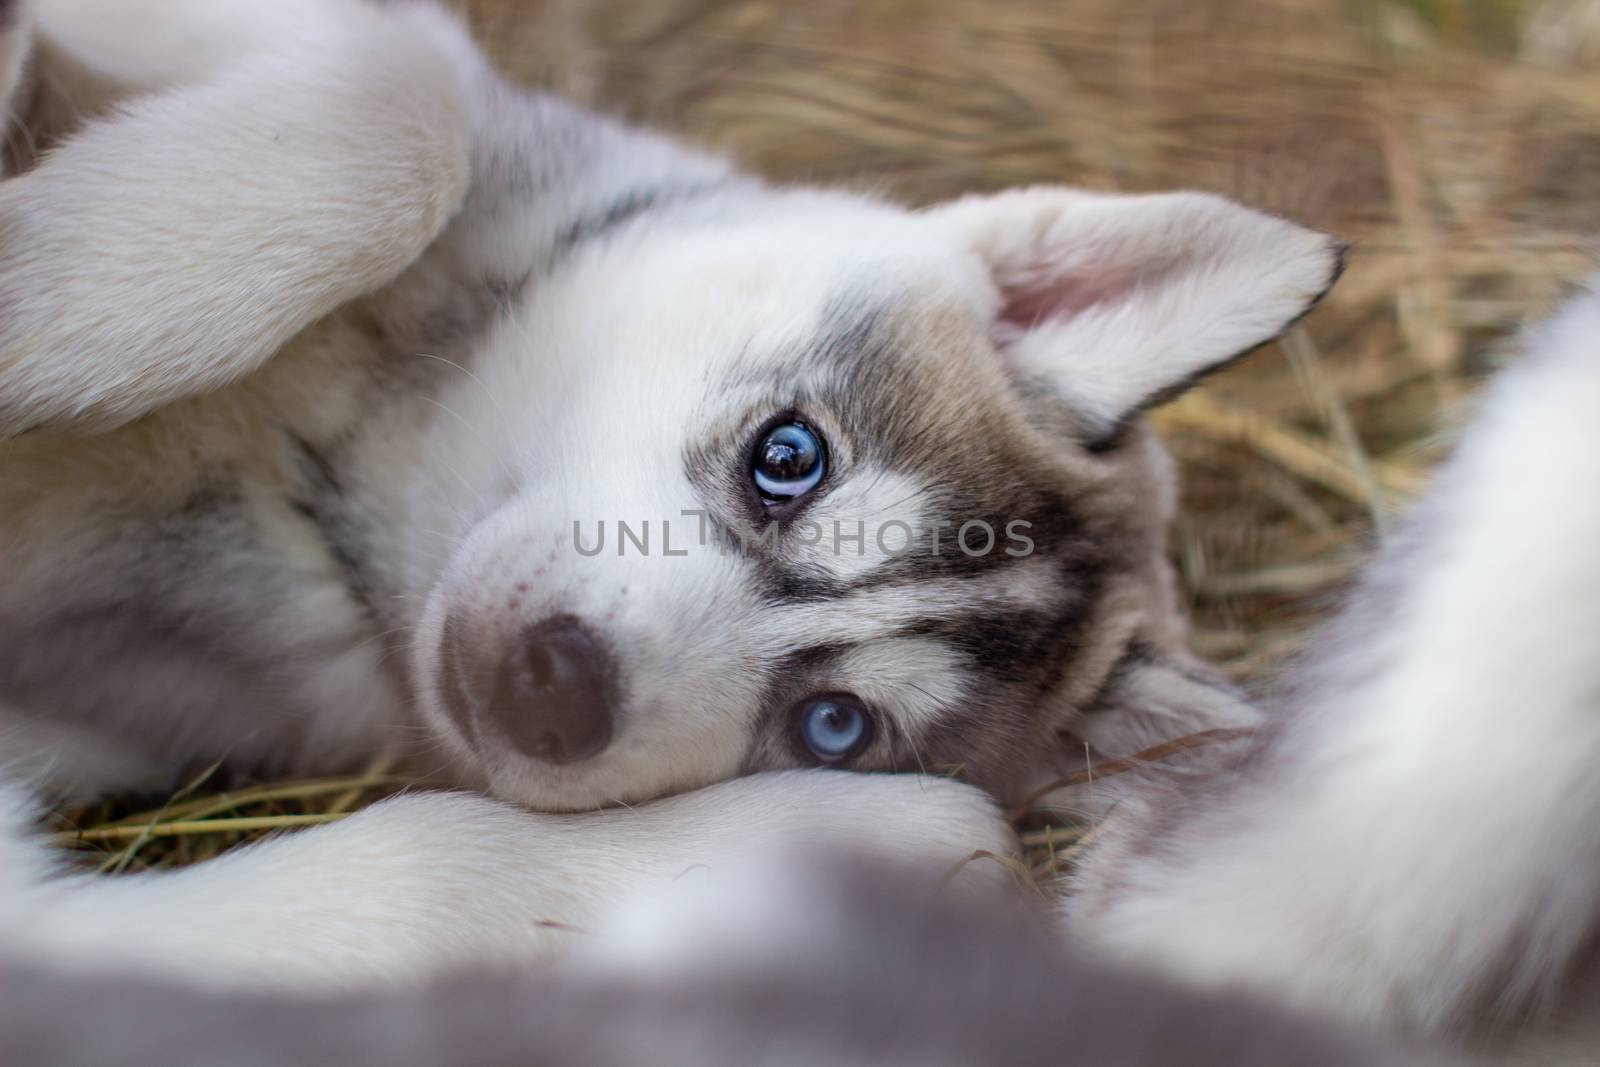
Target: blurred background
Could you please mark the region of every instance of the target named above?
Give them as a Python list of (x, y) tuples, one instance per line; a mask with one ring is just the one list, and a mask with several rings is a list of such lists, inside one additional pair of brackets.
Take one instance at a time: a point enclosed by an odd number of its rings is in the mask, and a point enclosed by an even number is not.
[(770, 178), (853, 184), (919, 203), (1019, 184), (1056, 181), (1127, 192), (1187, 187), (1217, 191), (1339, 234), (1356, 243), (1347, 274), (1323, 308), (1292, 333), (1157, 417), (1184, 467), (1185, 509), (1173, 546), (1193, 604), (1196, 648), (1247, 681), (1262, 677), (1298, 644), (1311, 620), (1426, 476), (1508, 337), (1600, 261), (1600, 0), (793, 0), (459, 0), (488, 50), (508, 72), (614, 114), (665, 127), (722, 150)]

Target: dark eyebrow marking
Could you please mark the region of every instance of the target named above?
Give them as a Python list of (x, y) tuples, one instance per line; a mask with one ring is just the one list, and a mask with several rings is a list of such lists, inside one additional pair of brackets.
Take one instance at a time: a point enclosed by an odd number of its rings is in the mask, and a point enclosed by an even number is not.
[(357, 529), (343, 514), (340, 506), (346, 497), (346, 491), (337, 469), (327, 454), (304, 437), (291, 431), (287, 437), (296, 454), (296, 466), (302, 478), (301, 490), (289, 499), (290, 507), (312, 525), (328, 555), (340, 571), (350, 596), (368, 619), (375, 620), (382, 617), (374, 598), (374, 585), (362, 562), (367, 556), (367, 546)]
[(755, 560), (761, 577), (763, 597), (770, 603), (780, 605), (823, 602), (842, 598), (850, 592), (850, 585), (843, 581), (800, 572), (783, 566), (780, 562), (762, 557)]
[(790, 676), (840, 657), (858, 646), (858, 642), (820, 642), (790, 651), (773, 669), (775, 674), (781, 676)]

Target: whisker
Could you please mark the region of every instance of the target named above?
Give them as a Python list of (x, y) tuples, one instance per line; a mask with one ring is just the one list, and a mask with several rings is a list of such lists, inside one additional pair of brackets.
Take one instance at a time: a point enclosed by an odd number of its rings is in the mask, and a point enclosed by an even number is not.
[(416, 393), (416, 398), (433, 405), (453, 417), (471, 432), (476, 438), (479, 444), (485, 447), (487, 451), (493, 451), (487, 438), (483, 436), (480, 429), (453, 409), (441, 401), (422, 393)]

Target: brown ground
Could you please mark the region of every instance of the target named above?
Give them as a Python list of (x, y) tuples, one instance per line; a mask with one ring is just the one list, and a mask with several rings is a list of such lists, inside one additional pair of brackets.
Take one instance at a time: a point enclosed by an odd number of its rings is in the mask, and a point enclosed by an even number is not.
[[(1185, 511), (1173, 544), (1194, 604), (1197, 647), (1246, 679), (1258, 678), (1304, 636), (1307, 624), (1422, 481), (1508, 332), (1544, 310), (1594, 263), (1600, 216), (1600, 0), (794, 0), (461, 0), (494, 57), (517, 76), (720, 147), (767, 176), (882, 186), (913, 202), (1044, 180), (1128, 191), (1191, 186), (1218, 191), (1336, 232), (1356, 243), (1349, 270), (1324, 307), (1288, 336), (1158, 416), (1185, 468)], [(210, 814), (323, 815), (372, 793), (341, 790), (265, 805), (226, 804)], [(140, 843), (117, 863), (196, 859), (237, 838), (234, 832)]]

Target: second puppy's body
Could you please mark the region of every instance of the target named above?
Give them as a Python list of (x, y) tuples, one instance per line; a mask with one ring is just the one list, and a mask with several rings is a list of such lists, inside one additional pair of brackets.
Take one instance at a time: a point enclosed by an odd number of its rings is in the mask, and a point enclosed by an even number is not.
[(1600, 466), (1600, 344), (1599, 278), (1526, 339), (1519, 362), (1485, 390), (1479, 415), (1414, 516), (1369, 569), (1342, 614), (1317, 640), (1260, 736), (1223, 758), (1203, 757), (1188, 771), (1131, 784), (1068, 904), (1069, 929), (1126, 958), (1142, 960), (1206, 985), (1242, 986), (1363, 1023), (1458, 1035), (1488, 1029), (1502, 1039), (1573, 1028), (1592, 1037), (1599, 1031), (1597, 934), (1600, 930), (1600, 785), (1600, 505), (1590, 487)]

